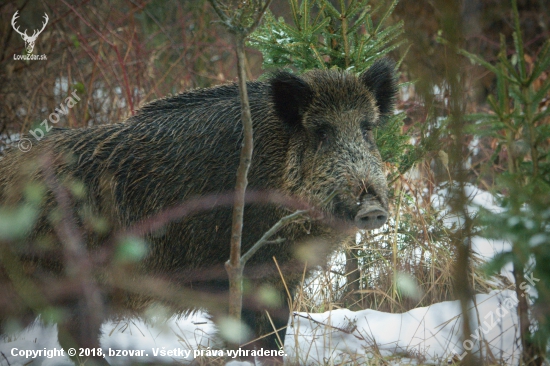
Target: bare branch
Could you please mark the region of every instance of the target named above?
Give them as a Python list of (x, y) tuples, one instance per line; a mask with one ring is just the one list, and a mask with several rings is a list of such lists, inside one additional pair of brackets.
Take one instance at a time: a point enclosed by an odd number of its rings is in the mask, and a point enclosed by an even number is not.
[(279, 242), (278, 240), (272, 241), (267, 240), (274, 235), (282, 228), (287, 224), (297, 219), (302, 217), (310, 211), (306, 210), (300, 210), (293, 213), (282, 218), (273, 226), (246, 252), (241, 258), (241, 264), (244, 266), (249, 259), (260, 249), (267, 244), (272, 243)]
[(231, 32), (235, 33), (239, 30), (237, 29), (236, 29), (232, 23), (232, 19), (226, 15), (226, 13), (221, 10), (219, 1), (217, 0), (210, 0), (210, 2), (215, 11), (218, 15), (219, 16), (221, 21)]
[[(300, 218), (305, 217), (309, 214), (313, 212), (313, 209), (308, 209), (306, 210), (299, 210), (282, 218), (266, 232), (264, 234), (241, 258), (241, 264), (243, 267), (250, 258), (260, 249), (264, 246), (268, 244), (279, 243), (285, 240), (278, 239), (272, 241), (268, 240), (287, 224), (292, 222)], [(337, 192), (335, 191), (324, 200), (321, 206), (324, 206), (330, 202), (335, 196)]]
[(268, 8), (272, 0), (267, 0), (266, 2), (259, 12), (259, 14), (257, 14), (256, 19), (252, 25), (247, 29), (247, 34), (249, 34), (253, 32), (257, 27), (261, 21), (265, 12)]
[[(245, 38), (255, 30), (261, 21), (272, 0), (260, 1), (249, 1), (247, 5), (244, 5), (245, 9), (239, 14), (236, 10), (234, 16), (229, 16), (226, 11), (230, 11), (229, 7), (225, 6), (218, 0), (209, 0), (216, 13), (217, 13), (221, 21), (228, 29), (232, 33), (240, 37)], [(250, 19), (252, 19), (252, 23), (248, 25), (247, 23), (250, 23)], [(225, 12), (222, 6), (226, 8)], [(248, 8), (251, 10), (247, 12)]]

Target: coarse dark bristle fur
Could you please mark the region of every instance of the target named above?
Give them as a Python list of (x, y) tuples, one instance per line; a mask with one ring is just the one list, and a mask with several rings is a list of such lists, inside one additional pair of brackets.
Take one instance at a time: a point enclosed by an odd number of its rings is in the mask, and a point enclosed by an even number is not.
[[(75, 198), (73, 214), (86, 230), (86, 239), (90, 248), (101, 247), (110, 233), (115, 233), (192, 198), (231, 192), (234, 188), (242, 140), (241, 107), (236, 83), (211, 88), (194, 90), (148, 103), (125, 122), (85, 129), (52, 131), (26, 154), (13, 149), (0, 162), (0, 203), (14, 205), (22, 201), (26, 182), (43, 180), (43, 168), (37, 162), (50, 155), (56, 176), (62, 181), (76, 180), (85, 184), (86, 196), (82, 199)], [(266, 82), (247, 83), (254, 129), (254, 153), (248, 177), (250, 190), (262, 191), (273, 190), (296, 197), (307, 203), (317, 205), (335, 190), (339, 192), (334, 201), (321, 208), (343, 220), (353, 220), (359, 209), (357, 202), (374, 202), (387, 209), (387, 189), (382, 163), (370, 131), (392, 112), (396, 89), (393, 63), (383, 60), (377, 62), (359, 77), (339, 71), (317, 70), (298, 76), (283, 72), (276, 73)], [(228, 287), (223, 263), (229, 258), (229, 243), (231, 232), (231, 207), (224, 206), (181, 218), (144, 237), (150, 245), (148, 255), (140, 266), (139, 273), (168, 278), (177, 286), (220, 292)], [(288, 318), (286, 291), (272, 258), (277, 257), (289, 288), (295, 287), (302, 277), (303, 263), (295, 257), (296, 248), (316, 238), (315, 252), (325, 258), (348, 233), (336, 232), (324, 223), (314, 222), (308, 225), (299, 224), (287, 225), (278, 235), (286, 242), (266, 246), (250, 259), (245, 272), (251, 287), (246, 296), (252, 297), (267, 283), (278, 291), (284, 312), (274, 320), (276, 327), (285, 326)], [(64, 263), (62, 251), (45, 250), (38, 245), (30, 249), (28, 243), (43, 237), (55, 242), (56, 237), (50, 220), (57, 207), (55, 195), (47, 191), (36, 227), (18, 251), (33, 258), (33, 276), (39, 278), (44, 273), (62, 274)], [(245, 252), (289, 210), (276, 204), (250, 204), (245, 207), (242, 247)], [(103, 299), (113, 312), (127, 310), (140, 313), (154, 297), (128, 295)], [(271, 332), (271, 326), (262, 308), (244, 309), (243, 318), (254, 328), (257, 336)], [(83, 211), (108, 219), (109, 233), (99, 233), (89, 229)], [(18, 317), (26, 307), (22, 300), (14, 303), (13, 314)], [(267, 337), (265, 348), (274, 348), (276, 336)], [(220, 274), (221, 278), (205, 280), (204, 275)], [(186, 311), (175, 304), (168, 304), (180, 312)], [(59, 327), (71, 333), (71, 324)], [(71, 334), (77, 340), (87, 335)]]

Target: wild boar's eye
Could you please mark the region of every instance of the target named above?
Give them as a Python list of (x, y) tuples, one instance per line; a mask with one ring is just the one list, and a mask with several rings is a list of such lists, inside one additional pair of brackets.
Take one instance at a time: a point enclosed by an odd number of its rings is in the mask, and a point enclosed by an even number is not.
[(372, 128), (366, 128), (362, 129), (363, 138), (368, 142), (370, 143), (374, 143), (374, 137)]
[(324, 145), (326, 145), (329, 141), (330, 140), (329, 133), (326, 129), (320, 129), (316, 131), (316, 133), (317, 135), (320, 143)]

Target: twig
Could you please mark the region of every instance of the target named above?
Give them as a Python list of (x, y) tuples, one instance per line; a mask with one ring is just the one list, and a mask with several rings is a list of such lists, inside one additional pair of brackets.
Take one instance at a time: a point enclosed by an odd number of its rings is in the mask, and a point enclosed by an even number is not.
[[(268, 240), (286, 225), (313, 212), (313, 209), (308, 209), (306, 210), (299, 210), (282, 218), (266, 232), (264, 234), (241, 258), (241, 265), (244, 266), (249, 259), (260, 249), (264, 246), (268, 244), (277, 243), (281, 243), (280, 239), (272, 241)], [(322, 207), (330, 202), (338, 192), (334, 191), (322, 202), (321, 207)]]
[(293, 315), (299, 317), (310, 320), (311, 321), (317, 324), (330, 328), (337, 330), (346, 334), (352, 335), (356, 338), (360, 340), (364, 340), (364, 338), (353, 334), (357, 329), (357, 327), (355, 324), (351, 330), (348, 330), (328, 324), (323, 323), (312, 318), (310, 314), (308, 312), (307, 316), (302, 315), (298, 312), (294, 312)]
[(8, 366), (12, 366), (11, 365), (9, 361), (4, 353), (5, 352), (0, 352), (1, 353), (3, 357), (6, 361), (8, 365)]
[(265, 245), (270, 243), (279, 242), (277, 241), (269, 241), (268, 239), (274, 235), (283, 227), (287, 224), (303, 216), (309, 212), (308, 210), (300, 210), (293, 213), (282, 218), (263, 235), (240, 259), (241, 264), (245, 265), (248, 260), (261, 248)]

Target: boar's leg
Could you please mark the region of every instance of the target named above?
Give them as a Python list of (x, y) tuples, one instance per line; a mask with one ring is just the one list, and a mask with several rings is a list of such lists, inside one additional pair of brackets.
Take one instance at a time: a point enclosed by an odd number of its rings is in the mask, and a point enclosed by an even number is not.
[[(266, 313), (266, 309), (252, 308), (243, 303), (242, 319), (254, 332), (254, 339), (262, 337), (256, 341), (245, 346), (245, 349), (258, 351), (262, 349), (265, 351), (277, 351), (283, 347), (286, 333), (286, 328), (289, 317), (288, 301), (284, 300), (279, 308), (275, 309), (269, 309), (269, 315), (278, 334), (275, 333), (272, 325)], [(261, 356), (256, 358), (261, 361), (263, 365), (283, 365), (283, 357), (277, 356)], [(253, 356), (248, 359), (253, 361)], [(281, 345), (279, 339), (283, 342)]]

